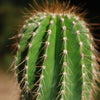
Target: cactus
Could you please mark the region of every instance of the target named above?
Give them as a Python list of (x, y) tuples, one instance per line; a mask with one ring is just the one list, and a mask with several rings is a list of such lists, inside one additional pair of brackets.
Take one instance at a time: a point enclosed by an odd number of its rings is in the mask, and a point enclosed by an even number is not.
[(92, 100), (97, 100), (95, 96), (99, 93), (97, 83), (99, 83), (99, 78), (97, 72), (98, 65), (96, 61), (96, 56), (94, 55), (93, 38), (91, 34), (90, 35), (90, 30), (87, 26), (87, 24), (83, 17), (80, 16), (84, 14), (85, 13), (79, 14), (76, 13), (77, 9), (74, 7), (71, 8), (63, 4), (60, 4), (57, 0), (55, 6), (55, 2), (48, 4), (47, 2), (40, 6), (39, 6), (36, 1), (35, 3), (37, 7), (33, 9), (35, 13), (30, 17), (26, 20), (18, 35), (17, 50), (18, 48), (15, 58), (15, 64), (14, 68), (15, 74), (18, 78), (18, 81), (22, 90), (23, 99), (30, 100)]

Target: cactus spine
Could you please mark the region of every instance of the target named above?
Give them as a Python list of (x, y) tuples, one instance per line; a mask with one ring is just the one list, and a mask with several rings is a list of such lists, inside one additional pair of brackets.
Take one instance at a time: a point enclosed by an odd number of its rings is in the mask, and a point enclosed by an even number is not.
[[(18, 77), (18, 81), (22, 90), (23, 98), (27, 100), (80, 100), (91, 100), (92, 97), (91, 92), (95, 85), (95, 76), (93, 72), (96, 71), (95, 67), (97, 66), (96, 63), (96, 59), (94, 53), (94, 48), (92, 44), (93, 40), (93, 37), (89, 34), (90, 32), (87, 26), (85, 21), (80, 17), (72, 13), (73, 9), (70, 10), (64, 13), (60, 8), (56, 9), (54, 5), (51, 6), (57, 10), (54, 11), (56, 12), (50, 12), (50, 10), (46, 9), (45, 8), (43, 12), (37, 11), (36, 14), (30, 17), (23, 26), (18, 35), (19, 39), (18, 42), (18, 47), (17, 56), (15, 57), (16, 61), (14, 69)], [(57, 6), (61, 6), (57, 1)], [(39, 6), (38, 4), (37, 7)]]

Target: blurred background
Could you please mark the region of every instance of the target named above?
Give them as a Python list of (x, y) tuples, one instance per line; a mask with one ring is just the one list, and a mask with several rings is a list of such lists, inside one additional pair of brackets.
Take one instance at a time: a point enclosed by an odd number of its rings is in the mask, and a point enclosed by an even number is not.
[[(12, 42), (9, 38), (15, 35), (16, 34), (17, 34), (18, 27), (23, 20), (24, 20), (23, 17), (23, 12), (26, 12), (25, 8), (27, 8), (31, 10), (30, 6), (28, 5), (30, 4), (34, 5), (34, 0), (0, 0), (0, 64), (1, 68), (5, 69), (7, 67), (11, 64), (13, 57), (12, 59), (13, 52), (14, 54), (14, 49), (11, 44)], [(91, 25), (92, 25), (94, 30), (93, 31), (93, 35), (97, 38), (99, 38), (100, 36), (99, 34), (100, 30), (100, 25), (97, 24), (98, 23), (100, 23), (100, 0), (69, 0), (71, 1), (71, 5), (75, 5), (81, 7), (88, 12), (86, 16), (86, 19), (88, 19), (90, 24)], [(36, 0), (40, 3), (40, 5), (42, 0)], [(67, 0), (63, 0), (64, 2), (69, 1)], [(96, 23), (96, 25), (97, 26), (93, 25), (93, 23)], [(58, 0), (61, 2), (62, 4), (62, 0)], [(98, 35), (95, 35), (96, 34)], [(99, 46), (99, 43), (98, 44)], [(99, 51), (99, 48), (98, 49)]]

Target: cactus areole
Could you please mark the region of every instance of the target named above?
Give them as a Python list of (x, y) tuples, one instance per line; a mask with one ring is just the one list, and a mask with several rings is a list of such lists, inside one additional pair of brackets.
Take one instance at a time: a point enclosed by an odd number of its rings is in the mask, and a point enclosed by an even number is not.
[[(40, 6), (36, 3), (34, 3), (38, 6), (32, 10), (34, 10), (34, 14), (26, 20), (18, 35), (18, 42), (17, 53), (15, 58), (15, 62), (16, 62), (14, 67), (21, 89), (23, 97), (23, 100), (91, 100), (92, 97), (93, 87), (95, 84), (95, 79), (94, 81), (95, 76), (93, 72), (97, 70), (95, 69), (96, 65), (96, 61), (94, 53), (93, 41), (93, 37), (90, 35), (90, 31), (85, 20), (80, 16), (84, 15), (84, 13), (80, 14), (79, 12), (77, 15), (77, 9), (74, 7), (71, 8), (67, 6), (67, 7), (63, 4), (61, 4), (56, 1), (56, 4), (52, 2), (50, 6), (47, 2), (42, 4), (46, 6), (44, 7)], [(92, 99), (95, 100), (97, 99)]]

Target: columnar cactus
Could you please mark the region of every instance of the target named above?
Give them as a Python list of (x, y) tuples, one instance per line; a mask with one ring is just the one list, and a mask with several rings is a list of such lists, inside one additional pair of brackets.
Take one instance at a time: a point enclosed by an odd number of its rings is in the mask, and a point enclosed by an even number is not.
[(98, 94), (98, 88), (97, 83), (99, 83), (99, 78), (97, 72), (98, 65), (97, 64), (95, 54), (94, 56), (93, 38), (90, 33), (90, 31), (85, 21), (80, 15), (75, 13), (74, 9), (76, 9), (77, 8), (73, 7), (69, 9), (57, 2), (56, 4), (54, 3), (50, 5), (46, 3), (47, 7), (43, 7), (36, 4), (38, 9), (34, 8), (35, 14), (25, 21), (25, 23), (21, 29), (19, 34), (18, 35), (18, 47), (17, 54), (15, 58), (15, 64), (14, 68), (15, 72), (18, 77), (18, 81), (22, 90), (23, 99), (28, 100), (97, 100), (95, 96)]

